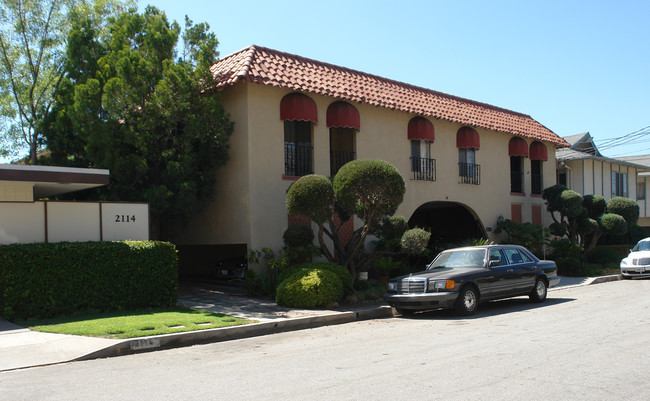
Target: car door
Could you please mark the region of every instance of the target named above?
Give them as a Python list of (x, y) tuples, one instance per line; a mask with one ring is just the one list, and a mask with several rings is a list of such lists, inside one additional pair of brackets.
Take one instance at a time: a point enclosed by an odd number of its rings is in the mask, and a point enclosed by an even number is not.
[(513, 291), (518, 293), (531, 291), (535, 283), (536, 273), (535, 261), (525, 253), (516, 247), (509, 248), (504, 248), (504, 253), (508, 259), (513, 281)]
[(502, 297), (513, 291), (514, 282), (512, 273), (507, 258), (500, 247), (494, 247), (489, 249), (488, 261), (488, 265), (486, 273), (479, 283), (482, 299), (489, 299)]

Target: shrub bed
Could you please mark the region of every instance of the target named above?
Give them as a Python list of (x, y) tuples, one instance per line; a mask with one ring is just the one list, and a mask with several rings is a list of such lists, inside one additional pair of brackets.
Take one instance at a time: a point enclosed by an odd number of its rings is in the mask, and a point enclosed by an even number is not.
[(177, 269), (178, 261), (175, 246), (169, 243), (149, 241), (120, 241), (122, 242), (45, 243), (0, 245), (0, 311), (6, 319), (21, 319), (51, 317), (83, 310), (96, 310), (100, 311), (168, 306), (175, 305), (177, 297), (178, 275)]

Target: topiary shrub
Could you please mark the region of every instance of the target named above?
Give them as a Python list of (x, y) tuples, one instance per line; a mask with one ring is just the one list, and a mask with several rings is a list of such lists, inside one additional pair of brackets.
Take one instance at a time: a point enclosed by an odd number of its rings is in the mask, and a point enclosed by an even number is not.
[(616, 214), (622, 216), (628, 225), (636, 224), (639, 218), (640, 213), (640, 209), (638, 204), (633, 200), (628, 198), (622, 197), (614, 197), (607, 202), (607, 212)]
[(334, 196), (331, 182), (327, 177), (318, 175), (308, 175), (302, 177), (291, 185), (287, 192), (286, 203), (288, 213), (292, 215), (297, 214), (307, 216), (320, 225), (332, 217), (332, 206), (334, 202)]
[(276, 303), (282, 306), (304, 308), (313, 308), (330, 304), (340, 301), (344, 295), (342, 283), (338, 276), (333, 272), (326, 269), (318, 268), (302, 268), (293, 275), (281, 282), (276, 291)]
[(311, 226), (304, 225), (300, 224), (295, 224), (288, 227), (285, 231), (283, 235), (283, 240), (285, 245), (290, 248), (306, 247), (307, 246), (312, 245), (314, 238), (314, 234)]
[(431, 234), (423, 229), (418, 228), (414, 228), (409, 230), (404, 233), (402, 237), (401, 244), (403, 251), (409, 254), (414, 255), (420, 254), (427, 248)]
[(403, 216), (394, 215), (387, 218), (385, 218), (381, 227), (381, 235), (384, 239), (388, 240), (401, 238), (404, 233), (408, 230), (408, 223)]
[(348, 270), (341, 266), (335, 263), (321, 262), (314, 262), (312, 263), (307, 263), (291, 266), (283, 270), (278, 276), (277, 282), (281, 284), (284, 281), (290, 277), (306, 269), (311, 269), (316, 268), (330, 271), (336, 275), (342, 283), (344, 291), (347, 293), (352, 290), (352, 278)]

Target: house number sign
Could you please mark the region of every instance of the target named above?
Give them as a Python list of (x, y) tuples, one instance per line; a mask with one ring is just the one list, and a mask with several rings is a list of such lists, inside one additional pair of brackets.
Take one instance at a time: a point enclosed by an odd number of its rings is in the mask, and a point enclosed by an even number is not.
[(123, 215), (115, 215), (115, 222), (118, 223), (126, 223), (135, 222), (136, 220), (136, 215), (134, 214), (128, 215), (121, 214)]

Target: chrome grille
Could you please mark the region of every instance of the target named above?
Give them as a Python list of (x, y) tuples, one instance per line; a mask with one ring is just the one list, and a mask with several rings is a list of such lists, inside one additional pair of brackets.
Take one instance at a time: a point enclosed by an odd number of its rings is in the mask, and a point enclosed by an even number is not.
[(401, 280), (398, 284), (397, 293), (424, 293), (426, 290), (426, 286), (427, 280), (420, 278), (413, 278), (409, 277)]
[(650, 258), (646, 258), (648, 257), (644, 258), (633, 259), (633, 265), (649, 265), (650, 263)]

